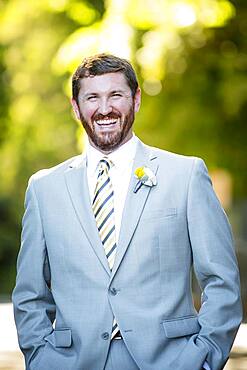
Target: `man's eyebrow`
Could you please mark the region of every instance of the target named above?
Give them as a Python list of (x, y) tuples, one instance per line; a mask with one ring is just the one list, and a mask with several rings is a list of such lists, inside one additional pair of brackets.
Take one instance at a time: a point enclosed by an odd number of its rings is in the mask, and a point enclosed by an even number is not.
[(89, 97), (90, 96), (95, 96), (99, 95), (95, 92), (90, 92), (88, 93), (82, 94), (82, 97), (85, 98)]
[(131, 94), (130, 95), (129, 91), (122, 89), (114, 89), (116, 90), (112, 90), (110, 93), (110, 95), (113, 94), (120, 93), (126, 96), (130, 96)]
[[(115, 90), (111, 90), (109, 93), (109, 95), (117, 93), (121, 93), (126, 95), (129, 93), (125, 90), (121, 89), (113, 89)], [(100, 94), (96, 92), (89, 92), (81, 95), (83, 96), (81, 97), (86, 98), (90, 96), (97, 96)]]
[(125, 93), (125, 91), (121, 89), (114, 89), (116, 90), (113, 90), (109, 93), (113, 94), (114, 93), (120, 93), (118, 92), (122, 93)]

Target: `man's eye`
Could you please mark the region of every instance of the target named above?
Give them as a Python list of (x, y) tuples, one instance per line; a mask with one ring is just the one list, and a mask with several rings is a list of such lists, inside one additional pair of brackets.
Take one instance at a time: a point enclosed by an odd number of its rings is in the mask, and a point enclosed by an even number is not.
[(89, 101), (96, 101), (97, 97), (95, 96), (90, 96), (86, 99)]
[(112, 97), (119, 97), (123, 96), (119, 93), (116, 93), (112, 94)]

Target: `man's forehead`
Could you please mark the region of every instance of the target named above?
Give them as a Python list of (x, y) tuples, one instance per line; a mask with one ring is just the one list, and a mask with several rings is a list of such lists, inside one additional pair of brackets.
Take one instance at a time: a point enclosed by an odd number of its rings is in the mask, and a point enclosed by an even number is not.
[(89, 91), (93, 90), (100, 91), (107, 91), (113, 89), (130, 90), (125, 77), (123, 73), (121, 72), (110, 72), (112, 73), (107, 73), (100, 75), (90, 75), (81, 79), (80, 80), (80, 85), (81, 87), (80, 92), (82, 93), (86, 93), (89, 89)]

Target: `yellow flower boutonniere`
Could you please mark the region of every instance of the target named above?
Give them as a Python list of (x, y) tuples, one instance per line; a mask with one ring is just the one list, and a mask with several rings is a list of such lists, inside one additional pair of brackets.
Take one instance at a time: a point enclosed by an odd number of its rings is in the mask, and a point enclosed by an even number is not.
[(134, 173), (135, 173), (135, 177), (139, 180), (136, 185), (134, 190), (134, 194), (135, 193), (139, 190), (142, 185), (145, 185), (151, 187), (156, 185), (157, 183), (156, 177), (154, 173), (147, 167), (143, 166), (137, 168)]

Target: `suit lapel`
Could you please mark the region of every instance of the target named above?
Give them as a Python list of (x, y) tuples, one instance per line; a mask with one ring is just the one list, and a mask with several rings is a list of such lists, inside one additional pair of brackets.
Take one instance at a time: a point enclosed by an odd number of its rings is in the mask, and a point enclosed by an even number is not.
[(96, 224), (95, 219), (90, 202), (90, 196), (88, 186), (87, 178), (86, 161), (85, 157), (79, 162), (77, 161), (73, 162), (65, 173), (65, 177), (68, 191), (74, 208), (77, 216), (80, 222), (82, 228), (87, 237), (89, 242), (94, 250), (95, 253), (103, 266), (109, 275), (111, 274), (108, 263), (99, 235)]
[(132, 170), (132, 174), (127, 195), (123, 212), (120, 232), (116, 256), (112, 272), (111, 279), (112, 280), (125, 254), (134, 233), (136, 229), (137, 225), (142, 213), (149, 194), (151, 190), (151, 187), (142, 185), (142, 187), (135, 194), (134, 191), (135, 186), (138, 181), (135, 177), (134, 174), (135, 169), (142, 166), (145, 166), (149, 168), (156, 174), (158, 168), (157, 159), (155, 155), (153, 155), (151, 149), (147, 147), (142, 143), (138, 142), (137, 150)]

